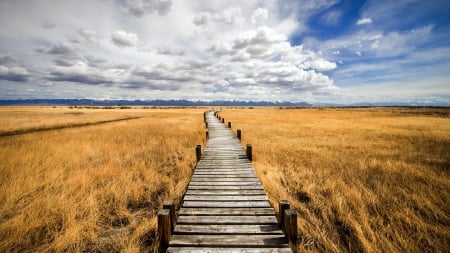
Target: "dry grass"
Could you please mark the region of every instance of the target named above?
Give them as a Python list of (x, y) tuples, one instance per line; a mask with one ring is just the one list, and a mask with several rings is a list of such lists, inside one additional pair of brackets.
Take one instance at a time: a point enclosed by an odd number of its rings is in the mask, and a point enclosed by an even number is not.
[(62, 124), (72, 124), (133, 116), (138, 116), (143, 118), (105, 124), (40, 132), (0, 138), (0, 252), (78, 252), (82, 251), (97, 252), (127, 252), (156, 251), (158, 246), (154, 241), (156, 225), (155, 215), (165, 199), (179, 200), (190, 178), (195, 160), (195, 144), (204, 142), (203, 109), (131, 110), (77, 110), (78, 114), (66, 114), (75, 110), (56, 108), (23, 108), (16, 111), (1, 107), (0, 114), (2, 121), (1, 130), (27, 129)]
[(251, 143), (253, 147), (254, 166), (274, 206), (279, 199), (288, 199), (299, 214), (299, 251), (304, 252), (448, 252), (450, 245), (450, 128), (449, 109), (379, 108), (369, 109), (312, 109), (284, 110), (272, 108), (268, 109), (226, 109), (219, 114), (225, 118), (225, 122), (232, 121), (233, 130), (242, 129), (243, 144)]

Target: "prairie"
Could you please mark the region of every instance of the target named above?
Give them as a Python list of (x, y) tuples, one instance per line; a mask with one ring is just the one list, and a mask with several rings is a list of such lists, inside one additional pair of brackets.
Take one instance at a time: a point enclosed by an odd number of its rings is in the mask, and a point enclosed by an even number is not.
[(233, 130), (242, 129), (242, 144), (252, 143), (254, 167), (272, 203), (276, 208), (278, 199), (287, 199), (298, 212), (299, 252), (449, 252), (450, 243), (450, 109), (426, 108), (411, 108), (295, 109), (271, 108), (241, 109), (225, 108), (219, 115), (232, 124)]
[[(19, 130), (19, 134), (0, 137), (0, 252), (124, 252), (158, 252), (155, 215), (166, 199), (179, 201), (190, 179), (195, 162), (195, 145), (204, 143), (203, 109), (146, 109), (104, 110), (39, 107), (1, 107), (0, 112), (0, 132), (15, 133)], [(107, 123), (79, 126), (79, 124), (98, 122), (111, 121)], [(36, 132), (37, 128), (45, 131)]]

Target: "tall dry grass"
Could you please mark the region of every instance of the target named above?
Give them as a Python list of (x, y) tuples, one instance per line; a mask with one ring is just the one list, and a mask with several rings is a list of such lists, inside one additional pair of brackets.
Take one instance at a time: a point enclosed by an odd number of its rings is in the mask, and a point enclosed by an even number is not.
[[(201, 109), (187, 109), (159, 110), (131, 110), (125, 113), (132, 116), (138, 115), (143, 118), (99, 125), (40, 132), (0, 138), (0, 252), (79, 252), (83, 251), (94, 252), (156, 252), (158, 245), (155, 241), (156, 213), (165, 199), (179, 200), (190, 178), (195, 161), (195, 144), (204, 142), (203, 117)], [(99, 119), (123, 117), (123, 111), (111, 110), (104, 110), (95, 112), (84, 111), (82, 115), (71, 115), (71, 117), (83, 116), (83, 120), (94, 121)], [(44, 113), (50, 122), (61, 122), (51, 117), (60, 108), (50, 108)], [(5, 120), (11, 119), (0, 111), (0, 119)], [(36, 127), (26, 122), (22, 128)], [(22, 119), (22, 112), (11, 113)], [(53, 117), (64, 118), (64, 114)]]
[(268, 109), (226, 109), (219, 114), (227, 121), (232, 121), (233, 130), (242, 129), (243, 144), (252, 143), (253, 149), (254, 166), (274, 206), (279, 199), (288, 199), (299, 214), (299, 251), (304, 252), (447, 252), (450, 248), (450, 137), (450, 109), (379, 108), (369, 109), (312, 109), (284, 110), (272, 108)]

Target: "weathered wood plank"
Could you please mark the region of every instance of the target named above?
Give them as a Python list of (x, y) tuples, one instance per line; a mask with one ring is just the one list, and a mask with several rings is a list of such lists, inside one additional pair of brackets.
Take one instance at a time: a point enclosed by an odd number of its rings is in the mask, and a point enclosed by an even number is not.
[(287, 248), (288, 246), (286, 239), (281, 235), (173, 235), (171, 241), (169, 245), (173, 247), (188, 246), (222, 247), (270, 247)]
[(224, 225), (228, 224), (253, 225), (257, 224), (262, 225), (277, 225), (278, 222), (275, 216), (245, 216), (238, 215), (234, 216), (179, 216), (178, 221), (177, 219), (177, 224), (198, 224), (196, 225), (205, 224), (209, 224), (211, 225), (216, 224), (216, 225), (220, 224)]
[(220, 186), (214, 185), (215, 186), (209, 185), (189, 185), (188, 188), (188, 190), (205, 190), (203, 189), (212, 190), (263, 190), (262, 186), (260, 185), (247, 185), (241, 186), (243, 185), (237, 186), (224, 185)]
[(235, 225), (236, 224), (230, 225), (223, 225), (225, 224), (217, 225), (187, 225), (179, 224), (174, 231), (174, 234), (235, 234), (265, 234), (284, 235), (277, 224), (267, 225), (248, 225), (242, 226), (241, 224)]
[(218, 208), (231, 208), (235, 207), (237, 208), (246, 207), (250, 208), (259, 207), (264, 207), (269, 208), (271, 207), (268, 201), (249, 201), (245, 202), (233, 201), (210, 201), (206, 202), (196, 201), (184, 201), (183, 203), (183, 207), (195, 207), (199, 208), (203, 207)]
[(275, 216), (275, 212), (273, 208), (192, 208), (184, 207), (180, 209), (179, 214), (180, 216), (185, 215), (218, 216), (226, 216), (224, 215), (233, 216), (239, 215), (248, 216), (259, 216), (270, 215)]
[(191, 180), (192, 183), (201, 182), (236, 182), (234, 183), (242, 182), (255, 183), (259, 183), (259, 180), (255, 177), (237, 177), (233, 178), (219, 177), (210, 177), (206, 178), (200, 177), (193, 177)]
[(252, 186), (261, 185), (260, 183), (256, 181), (248, 182), (201, 182), (191, 181), (189, 185), (196, 186)]
[(188, 190), (185, 195), (262, 195), (266, 196), (265, 192), (262, 190), (211, 190), (206, 189), (202, 190)]
[(292, 251), (288, 248), (218, 248), (198, 247), (169, 247), (167, 251), (169, 253), (206, 253), (204, 252), (213, 253), (291, 253)]
[(268, 199), (266, 195), (247, 195), (243, 196), (237, 195), (228, 196), (206, 195), (187, 195), (184, 197), (184, 201), (268, 201)]

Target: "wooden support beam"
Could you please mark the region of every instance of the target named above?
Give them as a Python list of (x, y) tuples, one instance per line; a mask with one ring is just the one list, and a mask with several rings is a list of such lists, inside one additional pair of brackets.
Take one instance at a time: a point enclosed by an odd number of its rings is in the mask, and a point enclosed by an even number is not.
[(289, 246), (294, 253), (298, 252), (297, 241), (298, 228), (297, 227), (297, 214), (296, 210), (292, 209), (287, 209), (289, 210), (285, 210), (285, 220), (284, 225), (285, 229), (285, 233), (289, 242)]
[(246, 153), (247, 158), (251, 161), (252, 161), (252, 146), (251, 144), (247, 144)]
[(170, 210), (168, 209), (162, 209), (158, 212), (157, 216), (158, 224), (158, 234), (160, 239), (160, 243), (162, 247), (167, 247), (169, 244), (171, 236), (171, 231), (170, 214)]
[(285, 223), (285, 210), (286, 210), (290, 209), (290, 205), (289, 201), (285, 200), (280, 200), (279, 203), (279, 213), (278, 218), (281, 229), (284, 232), (286, 232)]
[(175, 231), (174, 230), (176, 220), (175, 213), (175, 207), (173, 201), (169, 200), (171, 201), (164, 201), (163, 205), (163, 209), (168, 209), (170, 212), (170, 216), (171, 232)]
[(228, 127), (231, 128), (231, 122), (228, 122)]
[(208, 130), (205, 131), (206, 137), (206, 139), (209, 139), (209, 134)]
[(201, 146), (202, 145), (198, 144), (196, 146), (196, 156), (197, 162), (200, 161), (201, 155)]
[(237, 137), (240, 141), (241, 139), (241, 135), (242, 137), (241, 130), (242, 129), (237, 129)]

